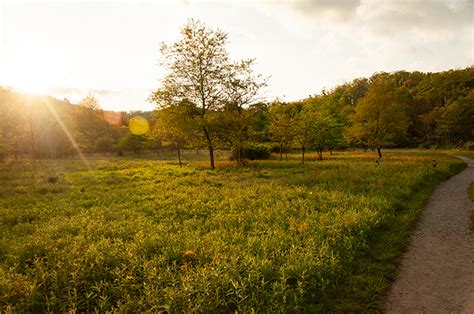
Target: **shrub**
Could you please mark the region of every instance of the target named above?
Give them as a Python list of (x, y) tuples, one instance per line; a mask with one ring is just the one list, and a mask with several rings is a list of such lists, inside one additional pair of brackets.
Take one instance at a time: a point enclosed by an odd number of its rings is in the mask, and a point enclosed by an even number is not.
[[(268, 146), (269, 144), (272, 153), (280, 153), (280, 145), (277, 143), (269, 143)], [(283, 147), (283, 152), (287, 151), (287, 148), (285, 147)]]
[(437, 146), (436, 142), (429, 140), (424, 142), (423, 142), (418, 145), (418, 148), (423, 149), (432, 149), (437, 147)]
[(95, 142), (96, 151), (99, 152), (103, 152), (103, 153), (112, 151), (113, 149), (114, 142), (113, 138), (107, 137), (108, 136), (103, 136), (96, 139)]
[(469, 141), (464, 144), (464, 149), (469, 150), (474, 150), (474, 141)]
[[(256, 160), (260, 160), (269, 159), (271, 152), (271, 146), (267, 144), (257, 143), (248, 143), (242, 148), (241, 155), (241, 159)], [(231, 160), (238, 160), (238, 149), (234, 146), (231, 153)]]

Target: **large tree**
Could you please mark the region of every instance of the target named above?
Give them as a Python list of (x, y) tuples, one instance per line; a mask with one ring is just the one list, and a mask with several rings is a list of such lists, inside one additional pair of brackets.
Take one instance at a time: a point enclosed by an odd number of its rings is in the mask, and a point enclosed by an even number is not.
[(216, 115), (222, 108), (225, 102), (225, 96), (223, 92), (225, 79), (229, 72), (229, 60), (228, 53), (225, 47), (228, 35), (220, 30), (211, 29), (198, 21), (190, 20), (181, 30), (181, 39), (170, 45), (162, 43), (161, 50), (163, 58), (161, 64), (167, 69), (167, 74), (162, 80), (161, 86), (149, 97), (161, 108), (179, 105), (185, 100), (195, 104), (194, 110), (187, 112), (193, 121), (194, 128), (201, 136), (209, 151), (211, 169), (214, 168), (214, 150), (217, 133), (215, 129)]
[(240, 166), (243, 163), (242, 152), (247, 140), (249, 139), (249, 133), (251, 126), (253, 110), (249, 110), (251, 105), (257, 101), (259, 89), (266, 85), (266, 80), (262, 79), (260, 75), (254, 75), (252, 68), (255, 59), (247, 59), (229, 65), (229, 71), (225, 80), (224, 93), (226, 100), (222, 116), (222, 122), (221, 135), (225, 142), (229, 143), (232, 148), (236, 150), (237, 154), (237, 161)]
[(352, 116), (352, 124), (347, 133), (349, 138), (362, 144), (377, 148), (379, 158), (382, 158), (381, 149), (382, 146), (392, 145), (400, 139), (405, 137), (410, 123), (408, 115), (408, 106), (400, 93), (396, 87), (396, 83), (390, 75), (384, 73), (373, 76), (371, 84), (368, 89), (367, 93), (358, 103)]
[(258, 76), (254, 76), (252, 72), (253, 59), (244, 60), (239, 62), (231, 62), (226, 49), (227, 34), (217, 29), (210, 28), (198, 21), (190, 20), (181, 30), (182, 38), (170, 45), (162, 43), (161, 50), (163, 58), (162, 64), (168, 72), (162, 80), (161, 85), (149, 98), (161, 108), (179, 106), (184, 102), (194, 104), (186, 112), (186, 120), (194, 129), (194, 134), (199, 134), (203, 143), (209, 149), (210, 166), (214, 169), (214, 150), (216, 143), (222, 136), (222, 119), (232, 117), (234, 134), (230, 137), (234, 143), (242, 143), (246, 128), (242, 124), (245, 120), (244, 109), (254, 101), (259, 88), (265, 85), (265, 82), (260, 82)]

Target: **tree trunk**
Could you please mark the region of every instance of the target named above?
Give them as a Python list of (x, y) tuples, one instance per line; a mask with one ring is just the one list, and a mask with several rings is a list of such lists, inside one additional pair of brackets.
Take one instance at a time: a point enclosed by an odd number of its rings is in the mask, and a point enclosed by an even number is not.
[(208, 147), (210, 159), (210, 163), (211, 169), (215, 169), (214, 156), (214, 150), (212, 145), (209, 145)]
[(180, 150), (180, 148), (181, 147), (177, 146), (177, 154), (180, 168), (181, 167), (182, 167), (181, 155)]
[(239, 141), (237, 147), (237, 162), (238, 166), (243, 166), (243, 162), (242, 158), (243, 152), (243, 145), (241, 141)]
[(330, 154), (332, 157), (333, 153), (333, 149), (330, 149)]
[(377, 148), (377, 150), (379, 158), (382, 158), (381, 147), (381, 145), (378, 145)]
[(239, 146), (237, 149), (237, 163), (240, 167), (241, 165), (241, 151)]
[(323, 150), (320, 146), (318, 149), (319, 160), (320, 160), (324, 159), (322, 157)]
[(306, 147), (302, 146), (302, 164), (304, 164), (305, 158), (304, 160), (305, 156), (305, 148)]
[(282, 161), (283, 155), (283, 144), (280, 143), (280, 161)]
[(214, 150), (211, 139), (209, 130), (203, 127), (203, 130), (208, 144), (208, 148), (210, 159), (210, 163), (211, 169), (215, 169), (214, 156)]

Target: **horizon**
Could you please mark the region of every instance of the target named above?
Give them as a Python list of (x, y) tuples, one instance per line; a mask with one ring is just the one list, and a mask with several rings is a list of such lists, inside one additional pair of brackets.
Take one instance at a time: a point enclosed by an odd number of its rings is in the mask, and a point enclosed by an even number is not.
[[(409, 2), (401, 1), (380, 4), (375, 1), (346, 0), (337, 2), (300, 0), (279, 2), (262, 0), (253, 2), (223, 1), (145, 1), (140, 3), (107, 1), (103, 2), (87, 1), (80, 4), (72, 1), (13, 2), (2, 0), (0, 6), (0, 85), (22, 92), (47, 95), (60, 99), (66, 98), (72, 103), (77, 103), (90, 92), (99, 100), (102, 109), (116, 111), (153, 110), (155, 106), (146, 101), (151, 91), (157, 88), (164, 71), (158, 66), (160, 42), (171, 43), (178, 39), (180, 29), (188, 18), (197, 18), (211, 28), (219, 28), (228, 34), (228, 51), (232, 59), (256, 58), (255, 72), (266, 77), (270, 76), (269, 83), (261, 96), (267, 100), (279, 98), (284, 101), (299, 100), (361, 77), (370, 77), (373, 73), (403, 71), (437, 72), (470, 67), (474, 62), (472, 3), (468, 1), (437, 1), (421, 0)], [(242, 23), (242, 16), (246, 16), (246, 23)]]
[[(0, 88), (4, 88), (13, 92), (35, 97), (50, 97), (54, 98), (59, 101), (65, 101), (69, 102), (72, 106), (79, 106), (82, 99), (78, 99), (78, 101), (72, 102), (68, 97), (61, 98), (51, 94), (42, 93), (40, 92), (38, 93), (26, 91), (9, 86), (4, 86), (0, 85)], [(322, 94), (323, 91), (330, 91), (335, 88), (339, 86), (344, 84), (349, 83), (357, 79), (367, 78), (368, 79), (373, 75), (380, 73), (394, 73), (407, 70), (394, 70), (396, 71), (387, 72), (379, 71), (372, 73), (372, 75), (365, 77), (357, 77), (340, 83), (336, 85), (329, 89), (324, 88), (318, 93), (311, 94), (304, 98), (296, 99), (289, 99), (284, 102), (288, 103), (301, 101), (309, 97), (314, 97)], [(157, 109), (155, 104), (151, 104), (152, 108), (148, 109), (129, 109), (121, 109), (112, 107), (110, 108), (104, 108), (99, 102), (99, 109), (108, 112), (124, 113), (139, 112), (151, 112)], [(473, 65), (462, 68), (454, 68), (442, 70), (440, 71), (426, 72), (415, 70), (406, 72), (436, 73), (454, 71), (474, 67)], [(271, 99), (267, 99), (263, 102), (270, 103), (277, 100), (279, 98), (275, 98)], [(84, 96), (88, 96), (85, 93)], [(92, 94), (92, 96), (96, 96)]]

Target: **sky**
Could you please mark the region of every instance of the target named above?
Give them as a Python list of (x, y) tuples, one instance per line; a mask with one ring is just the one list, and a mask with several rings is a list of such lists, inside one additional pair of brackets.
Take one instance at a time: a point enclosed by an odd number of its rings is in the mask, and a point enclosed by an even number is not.
[(255, 72), (269, 78), (267, 86), (260, 95), (267, 100), (278, 98), (285, 101), (299, 100), (359, 77), (367, 77), (376, 72), (401, 70), (430, 72), (474, 66), (474, 0), (235, 0), (79, 1), (26, 1), (0, 0), (0, 85), (27, 92), (50, 95), (76, 103), (90, 92), (98, 99), (104, 110), (151, 110), (155, 106), (147, 101), (150, 92), (158, 87), (165, 71), (159, 67), (160, 42), (171, 43), (179, 39), (180, 29), (189, 18), (197, 19), (213, 28), (218, 28), (228, 33), (228, 50), (232, 59), (256, 58)]

